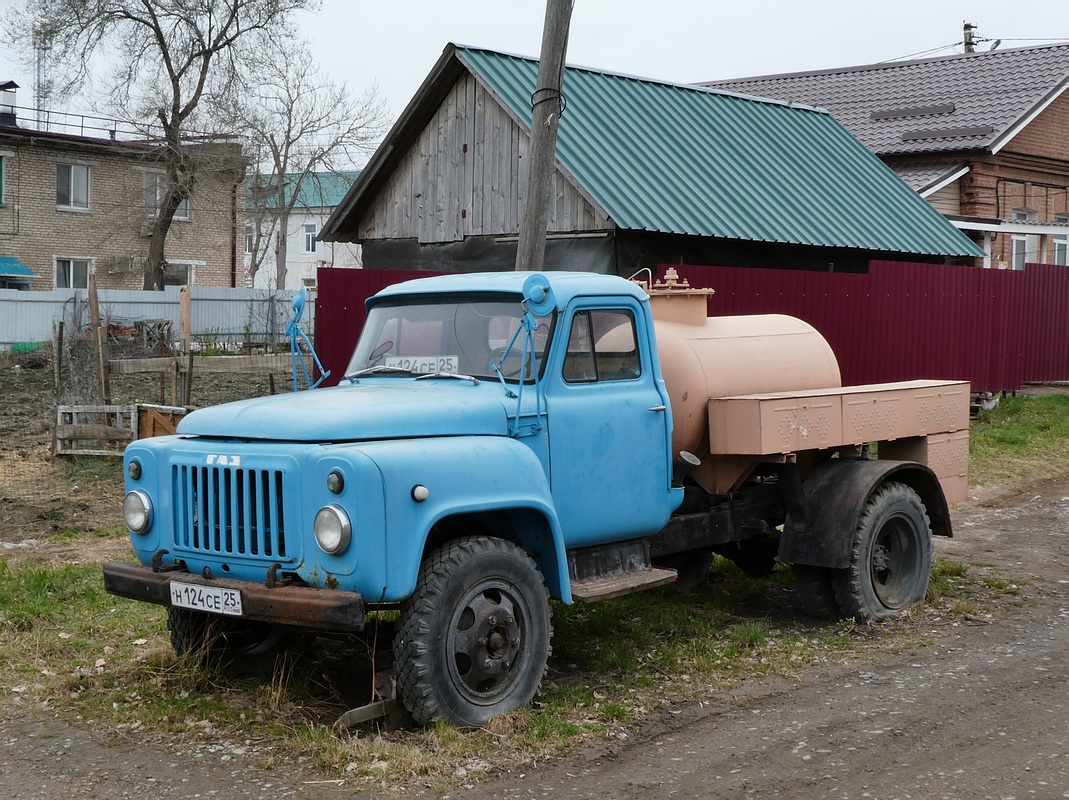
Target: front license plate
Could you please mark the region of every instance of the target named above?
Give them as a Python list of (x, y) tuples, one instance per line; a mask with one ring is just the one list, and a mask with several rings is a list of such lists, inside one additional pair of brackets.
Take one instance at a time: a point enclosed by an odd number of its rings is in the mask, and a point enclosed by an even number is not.
[(208, 587), (171, 581), (170, 588), (171, 604), (175, 606), (222, 615), (237, 616), (242, 616), (242, 606), (241, 595), (238, 590), (218, 587)]

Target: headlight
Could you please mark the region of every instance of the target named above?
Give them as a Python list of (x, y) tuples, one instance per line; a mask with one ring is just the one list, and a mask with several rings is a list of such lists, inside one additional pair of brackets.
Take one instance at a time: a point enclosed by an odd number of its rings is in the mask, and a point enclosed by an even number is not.
[(129, 462), (128, 469), (128, 476), (134, 481), (139, 481), (142, 476), (142, 468), (141, 463), (136, 459), (134, 459)]
[(334, 555), (344, 552), (350, 543), (351, 535), (351, 523), (345, 511), (338, 504), (331, 504), (320, 509), (315, 518), (314, 525), (314, 532), (317, 543), (324, 552)]
[(133, 533), (140, 534), (145, 533), (151, 525), (152, 519), (152, 505), (148, 495), (142, 490), (134, 490), (126, 495), (123, 504), (123, 515), (126, 525)]

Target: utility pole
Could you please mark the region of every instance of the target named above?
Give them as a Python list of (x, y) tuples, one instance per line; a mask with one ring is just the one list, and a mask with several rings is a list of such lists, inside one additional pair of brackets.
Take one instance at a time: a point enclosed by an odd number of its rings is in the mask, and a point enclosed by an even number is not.
[(543, 267), (549, 214), (549, 205), (555, 166), (555, 152), (562, 101), (561, 92), (570, 21), (574, 0), (547, 0), (544, 27), (536, 89), (532, 97), (532, 125), (524, 212), (521, 220), (517, 247), (516, 270), (540, 271)]
[(964, 53), (973, 53), (975, 50), (975, 45), (974, 32), (977, 26), (971, 23), (965, 22), (963, 23), (964, 45)]

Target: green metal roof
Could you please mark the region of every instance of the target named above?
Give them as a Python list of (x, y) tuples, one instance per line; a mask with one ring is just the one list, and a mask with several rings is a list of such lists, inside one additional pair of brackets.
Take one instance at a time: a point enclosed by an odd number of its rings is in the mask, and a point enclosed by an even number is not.
[[(360, 175), (360, 170), (337, 172), (312, 172), (305, 175), (298, 191), (295, 207), (299, 209), (333, 208), (340, 204), (351, 186)], [(262, 185), (260, 190), (265, 208), (275, 208), (278, 204), (277, 195), (271, 192), (269, 185)], [(301, 173), (287, 173), (284, 179), (288, 196), (301, 177)], [(251, 206), (255, 203), (254, 194), (256, 176), (251, 176), (246, 180), (248, 201)], [(266, 182), (272, 179), (261, 176), (260, 180)]]
[[(933, 255), (980, 256), (984, 253), (825, 111), (810, 107), (568, 66), (563, 87), (566, 105), (560, 121), (557, 150), (559, 164), (621, 228), (724, 238)], [(530, 104), (538, 70), (538, 60), (458, 46), (455, 54), (529, 131), (531, 118)]]

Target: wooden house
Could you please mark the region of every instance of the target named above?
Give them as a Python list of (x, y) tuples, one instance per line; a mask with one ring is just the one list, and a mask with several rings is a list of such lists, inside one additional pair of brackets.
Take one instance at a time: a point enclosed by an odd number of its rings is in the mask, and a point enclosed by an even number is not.
[(753, 94), (826, 107), (843, 125), (954, 224), (985, 248), (984, 265), (1023, 269), (1026, 262), (1069, 265), (1069, 91), (1069, 42), (1055, 45), (971, 52), (952, 56), (711, 82), (707, 87)]
[[(578, 269), (627, 275), (660, 263), (690, 263), (864, 272), (870, 259), (972, 263), (982, 252), (822, 109), (577, 67), (566, 68), (546, 256), (547, 269)], [(531, 101), (538, 65), (534, 59), (450, 44), (376, 153), (324, 227), (323, 239), (362, 244), (364, 267), (436, 270), (513, 269), (526, 183)]]

